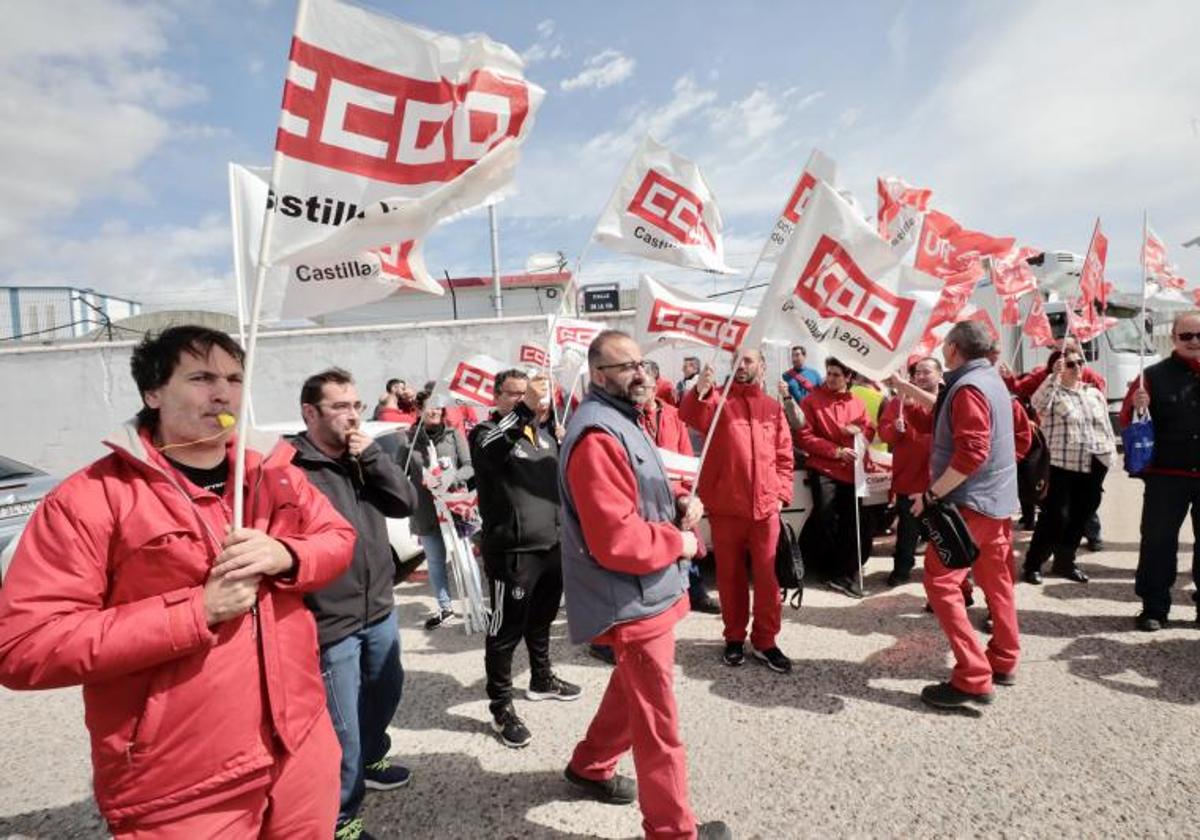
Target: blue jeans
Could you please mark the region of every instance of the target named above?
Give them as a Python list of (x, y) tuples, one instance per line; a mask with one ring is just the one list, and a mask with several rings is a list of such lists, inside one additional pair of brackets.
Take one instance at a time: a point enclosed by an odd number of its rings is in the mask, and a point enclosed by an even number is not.
[(391, 745), (386, 729), (400, 703), (404, 678), (400, 657), (400, 642), (394, 610), (386, 617), (344, 639), (323, 648), (320, 653), (320, 666), (326, 690), (328, 708), (342, 751), (340, 782), (339, 824), (355, 817), (365, 794), (364, 768), (386, 757)]
[(426, 564), (430, 584), (436, 598), (439, 609), (444, 612), (450, 610), (452, 606), (452, 600), (448, 589), (447, 560), (447, 550), (440, 532), (429, 535), (420, 535), (418, 538), (425, 552)]

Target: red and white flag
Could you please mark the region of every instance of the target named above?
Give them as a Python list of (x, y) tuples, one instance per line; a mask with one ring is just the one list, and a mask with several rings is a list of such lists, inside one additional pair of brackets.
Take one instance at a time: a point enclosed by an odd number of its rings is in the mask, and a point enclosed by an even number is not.
[(906, 362), (909, 350), (916, 345), (928, 322), (942, 283), (902, 263), (895, 253), (831, 186), (819, 182), (801, 221), (779, 259), (771, 281), (747, 337), (746, 346), (759, 346), (766, 335), (778, 335), (781, 324), (797, 343), (820, 346), (825, 353), (843, 359), (850, 367), (872, 378), (884, 378)]
[(1093, 302), (1084, 298), (1076, 302), (1068, 302), (1066, 307), (1067, 327), (1069, 332), (1077, 337), (1081, 344), (1092, 340), (1117, 323), (1118, 319), (1108, 316), (1102, 316)]
[(699, 344), (735, 352), (740, 345), (756, 313), (753, 309), (739, 307), (734, 318), (734, 305), (695, 297), (673, 289), (643, 273), (639, 286), (635, 328), (635, 339), (644, 352), (661, 345)]
[(1039, 294), (1033, 296), (1033, 302), (1027, 315), (1022, 329), (1025, 335), (1030, 338), (1034, 346), (1045, 347), (1056, 347), (1057, 343), (1053, 335), (1052, 327), (1045, 311), (1043, 297)]
[(537, 343), (526, 340), (519, 344), (516, 353), (516, 361), (519, 366), (527, 368), (545, 369), (549, 367), (551, 363), (550, 354), (544, 347)]
[(551, 335), (550, 357), (552, 364), (557, 366), (567, 354), (585, 355), (592, 341), (598, 334), (609, 327), (603, 322), (579, 319), (559, 318), (554, 320)]
[(429, 31), (334, 0), (301, 0), (291, 47), (272, 176), (273, 192), (267, 207), (274, 215), (266, 255), (267, 264), (308, 264), (333, 261), (396, 242), (420, 238), (439, 221), (499, 199), (512, 182), (521, 144), (528, 135), (544, 92), (523, 77), (523, 62), (513, 50), (480, 34), (461, 38)]
[(462, 360), (451, 357), (444, 364), (435, 387), (435, 393), (443, 394), (459, 402), (488, 408), (495, 407), (494, 383), (496, 374), (512, 366), (485, 354), (477, 354)]
[[(265, 273), (260, 321), (305, 318), (379, 301), (405, 287), (441, 296), (445, 289), (426, 270), (419, 242), (411, 240), (374, 249), (329, 262), (303, 262), (290, 265), (269, 266)], [(257, 275), (257, 262), (269, 189), (270, 170), (230, 163), (229, 168), (236, 273), (241, 287), (250, 290)]]
[(991, 274), (996, 294), (1003, 299), (1020, 297), (1037, 290), (1037, 279), (1027, 260), (1043, 252), (1038, 249), (1026, 246), (1011, 249), (1007, 253), (995, 256), (990, 261)]
[(914, 267), (928, 274), (954, 283), (976, 282), (983, 274), (982, 257), (1003, 254), (1011, 250), (1016, 240), (1010, 237), (995, 237), (976, 231), (966, 229), (948, 215), (931, 209), (926, 214), (922, 224), (918, 247), (914, 260)]
[(877, 232), (889, 245), (898, 256), (903, 256), (916, 242), (923, 216), (927, 209), (933, 192), (929, 189), (914, 188), (899, 178), (881, 175), (877, 180)]
[(1093, 301), (1098, 302), (1102, 309), (1106, 303), (1109, 285), (1104, 278), (1108, 239), (1101, 231), (1100, 219), (1097, 218), (1093, 233), (1080, 275), (1080, 287), (1084, 308), (1090, 308)]
[(663, 462), (669, 480), (679, 482), (689, 488), (695, 485), (699, 471), (699, 458), (685, 455), (661, 447), (657, 450)]
[(798, 223), (811, 196), (813, 188), (818, 180), (837, 188), (837, 167), (835, 162), (817, 149), (813, 149), (770, 235), (764, 244), (760, 257), (763, 261), (774, 260), (783, 249), (788, 239)]
[(934, 324), (932, 319), (914, 350), (909, 354), (908, 363), (910, 364), (933, 355), (944, 342), (948, 334), (956, 323), (972, 320), (978, 321), (984, 325), (993, 341), (999, 340), (1000, 334), (987, 311), (973, 304), (966, 303), (958, 312), (953, 320), (941, 320)]
[(695, 163), (671, 151), (647, 136), (638, 147), (622, 173), (612, 199), (601, 215), (595, 231), (595, 239), (613, 250), (679, 266), (722, 273), (736, 273), (725, 264), (722, 237), (723, 223), (712, 192)]
[(1148, 220), (1144, 227), (1144, 239), (1142, 251), (1142, 258), (1146, 279), (1159, 290), (1171, 289), (1182, 290), (1186, 288), (1186, 280), (1177, 273), (1178, 269), (1168, 261), (1165, 245), (1149, 225)]
[(1009, 326), (1015, 326), (1021, 323), (1019, 299), (1017, 296), (1007, 296), (1001, 298), (1002, 308), (1000, 318), (1002, 325)]

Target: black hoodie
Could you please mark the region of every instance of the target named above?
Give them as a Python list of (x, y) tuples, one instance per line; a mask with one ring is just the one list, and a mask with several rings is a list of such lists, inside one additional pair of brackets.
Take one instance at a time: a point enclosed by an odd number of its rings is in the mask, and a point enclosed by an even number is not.
[(357, 536), (351, 564), (344, 573), (327, 587), (304, 598), (317, 620), (319, 643), (322, 648), (339, 641), (383, 618), (394, 608), (393, 585), (394, 566), (385, 517), (398, 518), (409, 516), (417, 504), (416, 491), (399, 466), (374, 442), (356, 459), (348, 455), (334, 460), (320, 450), (304, 432), (288, 440), (298, 450), (294, 463), (305, 471), (312, 484), (328, 498), (335, 508), (355, 529)]

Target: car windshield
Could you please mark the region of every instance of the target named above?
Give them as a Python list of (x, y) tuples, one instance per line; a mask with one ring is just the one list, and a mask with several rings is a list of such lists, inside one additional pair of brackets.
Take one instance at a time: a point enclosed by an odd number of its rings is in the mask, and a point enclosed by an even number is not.
[(1111, 349), (1118, 352), (1150, 354), (1154, 352), (1144, 339), (1142, 331), (1138, 329), (1138, 323), (1136, 318), (1119, 318), (1113, 326), (1106, 333)]
[(41, 472), (28, 465), (0, 456), (0, 481), (37, 475)]

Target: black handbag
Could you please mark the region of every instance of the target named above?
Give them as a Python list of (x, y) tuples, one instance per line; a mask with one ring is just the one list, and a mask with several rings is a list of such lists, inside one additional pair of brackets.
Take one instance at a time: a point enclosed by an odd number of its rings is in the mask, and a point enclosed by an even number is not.
[(978, 558), (980, 551), (963, 517), (956, 507), (939, 499), (930, 501), (927, 495), (922, 512), (917, 518), (922, 533), (929, 545), (933, 547), (942, 565), (952, 569), (969, 568)]
[(789, 603), (795, 610), (800, 607), (803, 599), (805, 568), (794, 530), (790, 525), (781, 519), (776, 555), (775, 570), (777, 583), (781, 590), (782, 602)]

